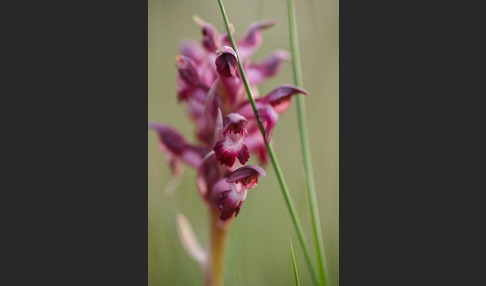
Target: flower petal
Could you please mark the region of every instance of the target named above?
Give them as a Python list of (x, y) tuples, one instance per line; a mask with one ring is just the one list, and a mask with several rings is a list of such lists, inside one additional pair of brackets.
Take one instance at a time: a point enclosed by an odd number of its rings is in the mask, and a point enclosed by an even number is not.
[(245, 69), (249, 82), (254, 85), (259, 84), (265, 80), (270, 78), (280, 72), (283, 61), (290, 61), (291, 55), (289, 52), (280, 50), (275, 51), (262, 61), (249, 64), (248, 68)]
[(154, 122), (148, 124), (149, 128), (153, 129), (158, 132), (159, 138), (159, 142), (160, 146), (164, 151), (168, 151), (174, 154), (179, 155), (183, 152), (187, 145), (187, 144), (183, 136), (174, 129), (162, 123)]
[(238, 50), (240, 58), (243, 61), (248, 58), (258, 49), (262, 42), (261, 30), (271, 27), (275, 25), (275, 21), (262, 21), (260, 22), (256, 22), (251, 24), (247, 30), (244, 35), (238, 43)]
[(257, 126), (256, 129), (248, 134), (248, 137), (245, 138), (245, 143), (251, 153), (256, 153), (258, 157), (259, 161), (261, 165), (266, 165), (268, 160), (268, 152), (265, 145), (265, 142)]
[(285, 84), (280, 86), (273, 90), (264, 97), (259, 100), (266, 103), (271, 104), (277, 113), (282, 113), (287, 110), (290, 105), (290, 100), (292, 95), (300, 93), (307, 95), (308, 92), (298, 87), (290, 85)]
[[(251, 103), (247, 100), (242, 104), (236, 112), (237, 113), (243, 116), (249, 120), (249, 121), (253, 121), (251, 120), (256, 118), (255, 117)], [(257, 110), (267, 105), (267, 103), (263, 102), (262, 99), (258, 99), (255, 103), (256, 103)]]
[(222, 109), (218, 108), (218, 112), (216, 120), (214, 135), (214, 144), (219, 141), (223, 139), (223, 120), (221, 110)]
[[(228, 34), (226, 30), (222, 33), (221, 38), (222, 43), (227, 46), (231, 46), (231, 42), (228, 36)], [(229, 23), (231, 33), (233, 36), (234, 38), (235, 29), (233, 25), (234, 24)]]
[[(199, 79), (206, 87), (210, 86), (214, 81), (216, 76), (216, 72), (212, 66), (212, 61), (210, 59), (213, 57), (208, 57), (207, 53), (200, 46), (197, 42), (190, 40), (186, 40), (181, 43), (179, 50), (180, 54), (185, 57), (190, 59), (194, 62), (196, 71), (199, 75)], [(215, 57), (214, 53), (212, 56)]]
[(253, 165), (249, 165), (245, 166), (239, 168), (229, 175), (226, 180), (227, 183), (241, 183), (244, 188), (250, 189), (257, 185), (259, 176), (265, 177), (266, 175), (263, 169), (257, 166)]
[(180, 54), (191, 59), (192, 60), (197, 64), (201, 64), (205, 59), (205, 54), (203, 50), (200, 47), (198, 43), (192, 40), (184, 40), (180, 45), (179, 50)]
[(197, 71), (195, 62), (190, 58), (179, 54), (176, 58), (176, 66), (178, 70), (178, 73), (180, 77), (187, 86), (195, 88), (195, 87), (208, 88), (202, 82)]
[[(196, 114), (195, 121), (197, 125), (197, 130), (198, 138), (203, 142), (210, 146), (214, 145), (214, 130), (217, 118), (218, 113), (218, 109), (221, 104), (221, 101), (219, 95), (216, 91), (218, 85), (219, 79), (214, 81), (214, 82), (208, 92), (207, 92), (203, 108), (199, 110)], [(188, 102), (191, 103), (191, 100)]]
[(188, 144), (180, 133), (179, 133), (174, 129), (162, 123), (152, 122), (148, 124), (148, 128), (154, 129), (158, 133), (159, 139), (159, 146), (163, 152), (169, 152), (169, 156), (174, 156), (179, 158), (185, 163), (193, 167), (198, 168), (201, 163), (204, 156), (208, 151), (205, 147), (202, 147)]
[(212, 25), (211, 24), (206, 22), (197, 16), (194, 16), (193, 19), (201, 28), (203, 37), (202, 40), (202, 44), (203, 46), (208, 52), (213, 53), (221, 47), (220, 37), (218, 32), (216, 28)]
[(198, 168), (202, 162), (202, 159), (204, 156), (208, 151), (206, 147), (191, 145), (187, 145), (184, 151), (181, 155), (180, 157), (183, 162), (195, 168)]
[(215, 156), (209, 155), (211, 156), (205, 157), (205, 158), (198, 169), (196, 179), (196, 183), (198, 190), (203, 198), (207, 200), (212, 196), (207, 190), (212, 190), (215, 183), (220, 179), (220, 175), (217, 162)]
[(270, 104), (266, 106), (258, 109), (258, 115), (259, 119), (262, 123), (266, 123), (265, 130), (265, 140), (267, 143), (270, 142), (270, 139), (272, 131), (278, 120), (279, 116), (272, 107)]

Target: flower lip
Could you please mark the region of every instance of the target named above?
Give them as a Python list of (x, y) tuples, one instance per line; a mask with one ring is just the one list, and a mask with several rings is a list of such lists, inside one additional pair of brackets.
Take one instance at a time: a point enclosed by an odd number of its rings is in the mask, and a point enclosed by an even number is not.
[(227, 167), (232, 167), (237, 157), (241, 164), (245, 164), (248, 160), (250, 156), (247, 146), (240, 140), (234, 141), (232, 137), (231, 139), (226, 138), (225, 140), (218, 141), (215, 145), (213, 149), (215, 153), (217, 159), (220, 163), (229, 166)]
[(233, 213), (237, 216), (241, 208), (242, 204), (245, 201), (243, 200), (238, 199), (239, 195), (235, 194), (233, 190), (226, 190), (228, 191), (223, 191), (217, 200), (218, 208), (218, 209), (221, 213), (220, 218), (221, 220), (225, 221), (232, 217)]
[(258, 179), (260, 176), (265, 177), (266, 175), (263, 169), (257, 166), (253, 165), (248, 165), (239, 168), (229, 175), (226, 180), (227, 183), (241, 183), (245, 188), (250, 189), (254, 187), (258, 183)]
[(234, 213), (236, 218), (240, 210), (243, 203), (246, 199), (247, 195), (247, 188), (242, 188), (234, 184), (230, 184), (226, 183), (224, 179), (220, 179), (213, 187), (211, 192), (215, 195), (215, 201), (217, 205), (217, 209), (221, 212), (220, 219), (225, 221), (231, 218)]

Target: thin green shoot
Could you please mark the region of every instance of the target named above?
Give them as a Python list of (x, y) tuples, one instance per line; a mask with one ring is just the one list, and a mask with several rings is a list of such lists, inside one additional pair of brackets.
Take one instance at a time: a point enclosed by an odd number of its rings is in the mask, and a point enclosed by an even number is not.
[(292, 259), (293, 263), (293, 267), (295, 279), (296, 286), (300, 286), (300, 283), (297, 268), (295, 259), (294, 252), (291, 239), (289, 236), (289, 240), (290, 246)]
[[(327, 266), (321, 229), (313, 173), (309, 140), (306, 118), (304, 99), (302, 95), (297, 95), (297, 110), (299, 126), (303, 160), (307, 182), (306, 187), (308, 194), (308, 199), (312, 223), (312, 228), (315, 247), (319, 270), (320, 281), (323, 286), (329, 285), (327, 271)], [(294, 0), (287, 0), (290, 41), (292, 56), (292, 62), (294, 79), (294, 83), (298, 88), (303, 86), (301, 71), (300, 57), (297, 32), (297, 25), (295, 13)]]

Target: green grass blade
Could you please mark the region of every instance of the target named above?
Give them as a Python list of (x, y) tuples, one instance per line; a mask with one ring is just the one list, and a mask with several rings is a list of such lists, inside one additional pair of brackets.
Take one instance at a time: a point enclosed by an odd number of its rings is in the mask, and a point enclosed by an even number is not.
[(294, 273), (296, 286), (300, 286), (300, 282), (299, 280), (297, 268), (295, 259), (294, 252), (291, 239), (289, 236), (289, 240), (291, 252), (293, 264)]
[[(301, 143), (304, 165), (307, 182), (307, 189), (309, 202), (309, 206), (311, 214), (312, 226), (313, 235), (317, 259), (319, 267), (320, 281), (323, 286), (329, 285), (327, 271), (327, 266), (320, 223), (313, 173), (308, 135), (304, 100), (302, 95), (297, 95), (297, 109), (299, 126)], [(299, 48), (297, 34), (297, 27), (294, 2), (293, 0), (287, 0), (290, 41), (292, 56), (292, 61), (294, 80), (294, 84), (299, 87), (303, 85), (302, 80), (300, 58)]]
[[(273, 166), (286, 203), (299, 239), (299, 241), (303, 249), (307, 264), (313, 280), (316, 285), (319, 285), (316, 272), (310, 256), (309, 248), (305, 239), (303, 230), (292, 200), (282, 173), (272, 146), (268, 142), (265, 145)], [(233, 49), (236, 53), (240, 72), (250, 102), (259, 128), (262, 135), (265, 139), (265, 132), (262, 124), (259, 120), (256, 104), (242, 65), (234, 38), (231, 32), (227, 16), (222, 0), (218, 0), (228, 35)]]

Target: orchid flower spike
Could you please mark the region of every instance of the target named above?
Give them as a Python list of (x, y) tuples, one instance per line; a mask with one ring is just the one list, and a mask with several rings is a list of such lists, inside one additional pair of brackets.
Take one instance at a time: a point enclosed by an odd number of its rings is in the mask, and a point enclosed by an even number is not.
[[(262, 45), (262, 31), (274, 25), (274, 21), (265, 21), (252, 23), (236, 44), (242, 64), (251, 86), (255, 93), (258, 116), (254, 114), (243, 83), (236, 53), (232, 47), (226, 32), (220, 34), (214, 26), (194, 15), (194, 20), (199, 27), (202, 35), (199, 41), (187, 40), (181, 43), (175, 63), (177, 71), (177, 90), (178, 102), (186, 107), (188, 115), (195, 127), (196, 143), (190, 143), (175, 129), (163, 123), (151, 122), (148, 127), (157, 132), (160, 150), (166, 154), (169, 165), (173, 173), (173, 178), (167, 187), (168, 193), (172, 191), (182, 175), (183, 165), (197, 169), (196, 185), (200, 195), (211, 211), (218, 213), (221, 222), (228, 222), (238, 214), (247, 195), (247, 190), (255, 187), (260, 176), (266, 176), (262, 168), (253, 165), (245, 166), (251, 156), (255, 154), (262, 165), (269, 159), (265, 144), (270, 142), (273, 131), (279, 118), (289, 107), (293, 94), (308, 94), (305, 90), (289, 85), (281, 85), (260, 98), (257, 85), (277, 75), (285, 62), (290, 60), (290, 53), (278, 49), (260, 61), (252, 62), (249, 57)], [(194, 258), (201, 261), (203, 256), (193, 242), (194, 240), (184, 219), (179, 217), (180, 232), (186, 247)], [(265, 137), (261, 136), (257, 119), (261, 122), (265, 130)], [(230, 25), (231, 34), (235, 32), (234, 26)]]

